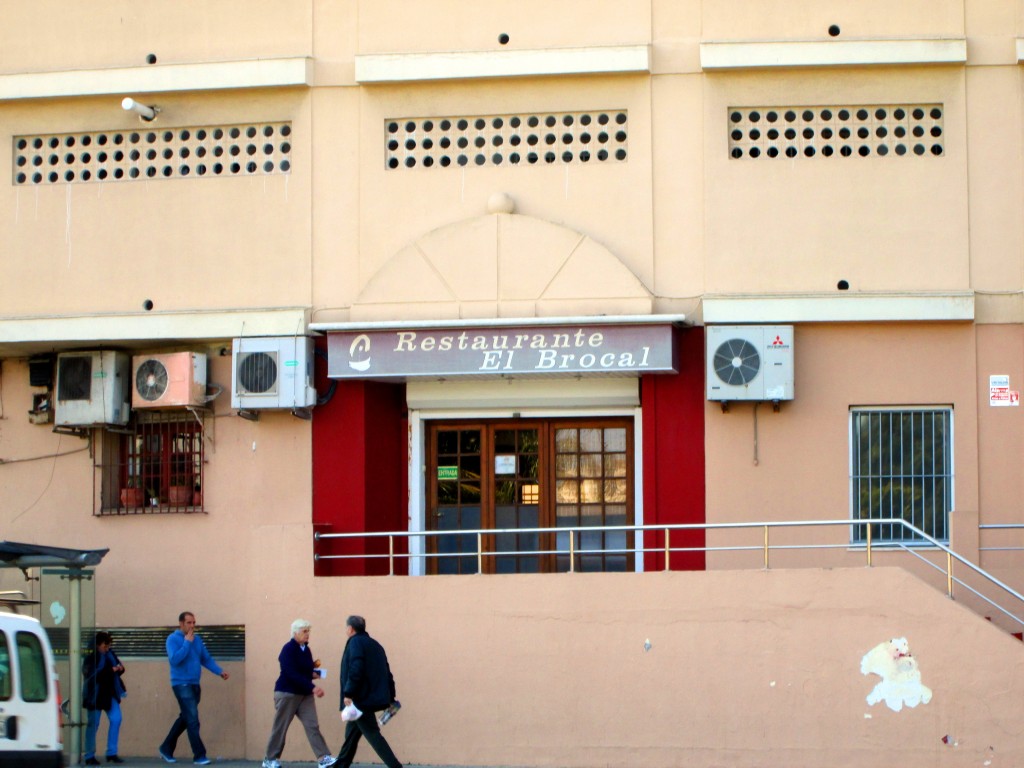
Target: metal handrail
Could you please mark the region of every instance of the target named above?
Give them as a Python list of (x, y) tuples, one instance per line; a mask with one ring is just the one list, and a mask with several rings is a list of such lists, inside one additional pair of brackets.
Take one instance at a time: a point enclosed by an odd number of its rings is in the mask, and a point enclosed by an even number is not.
[[(315, 560), (376, 560), (388, 558), (389, 575), (395, 575), (395, 560), (429, 559), (476, 556), (479, 573), (483, 573), (484, 558), (516, 556), (569, 555), (569, 573), (576, 572), (576, 557), (588, 555), (664, 553), (664, 570), (670, 570), (670, 553), (742, 551), (762, 550), (764, 569), (770, 569), (770, 551), (864, 548), (869, 568), (875, 551), (902, 551), (914, 556), (929, 566), (945, 574), (947, 596), (954, 599), (954, 585), (961, 587), (1024, 628), (1024, 620), (992, 600), (954, 574), (953, 565), (955, 561), (1013, 598), (1024, 608), (1024, 596), (1014, 589), (909, 522), (898, 518), (872, 518), (857, 520), (766, 521), (758, 522), (514, 528), (510, 529), (464, 529), (437, 531), (408, 531), (340, 533), (316, 532), (313, 539), (388, 539), (387, 554), (362, 553), (333, 555), (315, 554)], [(842, 544), (772, 545), (769, 532), (774, 529), (817, 527), (824, 526), (866, 527), (864, 541)], [(705, 531), (739, 529), (763, 529), (762, 545), (671, 547), (670, 539), (672, 531)], [(613, 532), (617, 531), (637, 533), (664, 532), (665, 544), (659, 547), (644, 547), (641, 536), (639, 546), (621, 549), (615, 548), (579, 550), (576, 539), (583, 532)], [(568, 548), (551, 550), (516, 550), (484, 551), (484, 537), (505, 534), (531, 534), (569, 534)], [(436, 537), (445, 535), (472, 536), (476, 538), (476, 551), (459, 553), (396, 552), (395, 540)], [(905, 539), (876, 542), (872, 539), (872, 525), (900, 526)], [(946, 555), (944, 568), (919, 553), (924, 548), (941, 551)]]
[[(999, 524), (979, 524), (979, 530), (993, 530), (997, 531), (1002, 530), (1017, 530), (1024, 529), (1024, 523), (1001, 523)], [(1024, 551), (1024, 546), (1003, 546), (999, 547), (993, 546), (979, 546), (979, 552), (1012, 551)]]

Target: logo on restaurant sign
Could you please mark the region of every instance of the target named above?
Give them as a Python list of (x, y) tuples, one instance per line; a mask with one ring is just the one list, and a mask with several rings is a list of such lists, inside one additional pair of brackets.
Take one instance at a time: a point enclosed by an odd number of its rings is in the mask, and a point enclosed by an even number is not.
[(352, 341), (349, 348), (349, 355), (350, 359), (348, 363), (349, 367), (357, 371), (366, 371), (370, 368), (371, 362), (370, 355), (371, 339), (365, 334), (358, 334)]

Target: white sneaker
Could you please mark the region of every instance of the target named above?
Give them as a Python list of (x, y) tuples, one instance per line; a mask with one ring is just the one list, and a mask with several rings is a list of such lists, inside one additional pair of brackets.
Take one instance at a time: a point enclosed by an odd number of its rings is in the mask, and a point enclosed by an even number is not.
[(317, 764), (319, 768), (328, 768), (333, 765), (337, 762), (337, 757), (329, 754), (325, 756), (318, 760)]
[(266, 758), (262, 762), (262, 768), (280, 768), (280, 761)]

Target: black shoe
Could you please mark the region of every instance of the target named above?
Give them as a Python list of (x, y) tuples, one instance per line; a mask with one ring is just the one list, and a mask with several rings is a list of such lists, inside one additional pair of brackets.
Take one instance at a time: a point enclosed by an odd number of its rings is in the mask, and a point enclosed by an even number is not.
[(120, 764), (126, 762), (117, 755), (115, 754), (113, 755), (108, 755), (105, 760), (109, 763), (113, 763)]
[(85, 765), (95, 766), (99, 766), (101, 763), (94, 757), (89, 757), (84, 762)]

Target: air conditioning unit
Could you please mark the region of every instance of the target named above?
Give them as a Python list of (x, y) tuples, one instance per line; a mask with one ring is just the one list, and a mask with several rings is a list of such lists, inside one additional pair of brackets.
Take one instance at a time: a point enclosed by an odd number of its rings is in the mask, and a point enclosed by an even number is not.
[(206, 395), (207, 359), (205, 354), (194, 351), (136, 356), (132, 357), (132, 407), (137, 408), (166, 408), (203, 405), (208, 401)]
[(232, 406), (240, 410), (261, 409), (288, 409), (305, 408), (315, 405), (317, 397), (313, 382), (314, 340), (305, 336), (238, 338), (233, 340)]
[(750, 326), (710, 326), (706, 327), (707, 353), (707, 399), (715, 401), (773, 401), (792, 400), (794, 396), (794, 334), (792, 325)]
[(59, 426), (126, 425), (130, 414), (130, 358), (128, 354), (114, 351), (92, 351), (88, 352), (69, 352), (58, 355), (55, 413), (54, 424)]

